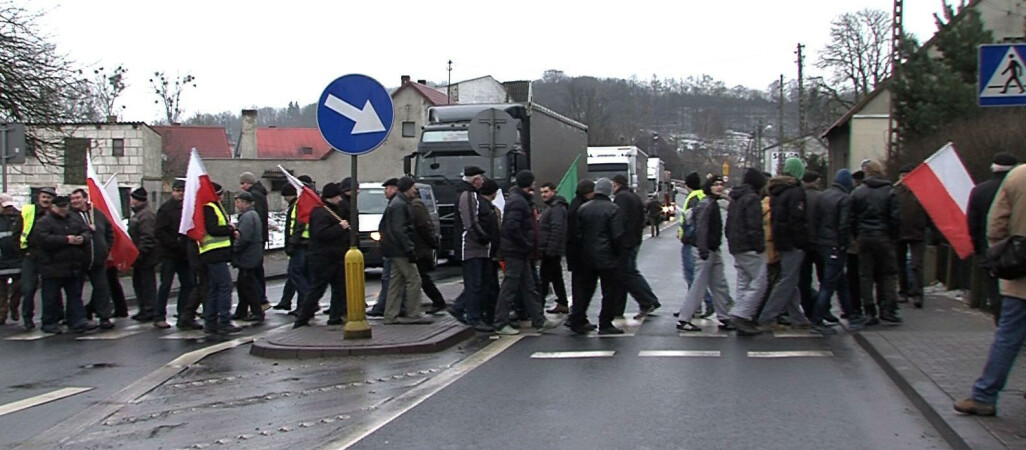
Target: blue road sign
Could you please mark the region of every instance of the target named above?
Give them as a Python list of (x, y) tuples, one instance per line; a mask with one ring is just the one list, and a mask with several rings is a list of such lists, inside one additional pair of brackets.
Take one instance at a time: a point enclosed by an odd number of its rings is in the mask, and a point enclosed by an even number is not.
[(1021, 106), (1026, 105), (1026, 65), (1022, 56), (1026, 54), (1026, 44), (989, 44), (979, 46), (978, 83), (978, 101), (980, 106)]
[(352, 155), (369, 153), (382, 144), (388, 135), (393, 123), (393, 103), (387, 91), (379, 82), (367, 76), (358, 74), (349, 74), (338, 78), (327, 86), (320, 97), (317, 110), (317, 125), (324, 139), (338, 151)]

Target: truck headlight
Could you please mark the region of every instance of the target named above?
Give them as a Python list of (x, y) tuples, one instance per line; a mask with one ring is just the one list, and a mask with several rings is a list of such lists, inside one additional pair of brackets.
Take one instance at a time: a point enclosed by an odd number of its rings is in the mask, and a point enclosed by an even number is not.
[(371, 240), (375, 241), (379, 241), (381, 240), (381, 236), (380, 232), (376, 231), (372, 232), (371, 231), (370, 236)]

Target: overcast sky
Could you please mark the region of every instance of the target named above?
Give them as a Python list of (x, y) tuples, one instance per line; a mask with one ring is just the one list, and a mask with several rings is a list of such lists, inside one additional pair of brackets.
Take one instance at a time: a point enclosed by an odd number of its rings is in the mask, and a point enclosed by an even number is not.
[[(30, 9), (46, 11), (39, 24), (60, 50), (82, 65), (92, 67), (123, 65), (129, 69), (123, 120), (154, 121), (163, 115), (147, 82), (155, 70), (196, 76), (197, 87), (183, 94), (184, 119), (200, 112), (234, 111), (253, 106), (283, 107), (292, 100), (304, 105), (315, 102), (325, 86), (337, 76), (364, 72), (390, 87), (398, 85), (401, 74), (434, 81), (446, 81), (446, 60), (453, 60), (453, 82), (490, 74), (501, 81), (540, 78), (546, 69), (560, 69), (570, 76), (587, 75), (600, 77), (679, 78), (706, 73), (728, 84), (764, 89), (780, 75), (796, 78), (795, 47), (798, 42), (806, 44), (808, 73), (821, 74), (814, 66), (818, 51), (828, 42), (830, 21), (839, 14), (868, 7), (892, 11), (892, 0), (710, 0), (645, 0), (590, 2), (553, 0), (408, 2), (401, 0), (286, 1), (182, 0), (162, 2), (139, 0), (19, 0)], [(940, 11), (940, 0), (905, 0), (905, 28), (923, 41), (934, 33), (933, 14)]]

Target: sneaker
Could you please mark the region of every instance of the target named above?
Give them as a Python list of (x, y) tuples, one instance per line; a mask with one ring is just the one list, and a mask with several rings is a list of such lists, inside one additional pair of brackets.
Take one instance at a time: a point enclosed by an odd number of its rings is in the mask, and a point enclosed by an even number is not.
[(98, 328), (98, 323), (91, 321), (85, 321), (80, 324), (74, 327), (73, 326), (73, 331), (80, 334), (89, 331), (94, 330)]
[(552, 329), (558, 327), (559, 323), (554, 321), (549, 320), (545, 320), (542, 324), (534, 327), (538, 333), (543, 333), (547, 330)]
[(753, 322), (737, 316), (730, 316), (730, 322), (737, 331), (739, 336), (752, 336), (761, 334), (761, 332)]
[(139, 322), (149, 322), (153, 320), (153, 316), (149, 315), (146, 315), (142, 313), (139, 313), (132, 316), (131, 315), (131, 319), (132, 319)]
[(284, 310), (286, 311), (291, 310), (291, 303), (287, 303), (281, 302), (272, 307), (272, 309), (279, 310)]
[(263, 301), (265, 302), (261, 303), (261, 307), (262, 311), (266, 311), (272, 308), (272, 305), (267, 301)]
[(508, 323), (502, 327), (496, 330), (496, 334), (503, 335), (517, 335), (521, 332), (517, 329), (512, 328)]
[(236, 326), (231, 324), (227, 324), (218, 327), (217, 332), (219, 334), (225, 335), (238, 333), (242, 331), (242, 328)]
[(715, 314), (715, 308), (706, 308), (706, 310), (699, 317), (704, 319), (709, 317)]
[(824, 336), (837, 334), (836, 330), (824, 324), (814, 324), (810, 330), (811, 333)]
[(568, 306), (564, 304), (558, 303), (554, 305), (554, 307), (546, 311), (546, 313), (553, 314), (567, 314), (570, 312)]
[(719, 325), (718, 326), (719, 329), (725, 331), (732, 331), (736, 330), (736, 327), (729, 321), (720, 321)]
[(633, 317), (636, 321), (644, 318), (656, 310), (660, 306), (656, 305), (652, 305), (650, 306), (646, 306), (641, 308), (639, 312)]
[(42, 325), (40, 329), (42, 332), (50, 334), (62, 334), (64, 329), (59, 325)]
[(848, 319), (849, 326), (858, 325), (864, 325), (867, 321), (866, 317), (862, 316), (855, 316)]
[(484, 332), (493, 332), (496, 330), (492, 326), (482, 322), (474, 325), (473, 324), (473, 328), (477, 331)]
[(612, 325), (607, 326), (599, 328), (598, 333), (600, 335), (621, 335), (625, 333), (625, 331)]
[(996, 406), (992, 404), (987, 404), (975, 401), (974, 399), (968, 398), (955, 402), (953, 406), (956, 411), (964, 414), (984, 416), (992, 416), (996, 415)]
[(160, 329), (167, 329), (171, 327), (166, 321), (162, 320), (153, 323), (154, 327)]
[(408, 317), (402, 316), (399, 317), (395, 320), (400, 324), (433, 324), (435, 320), (422, 314), (421, 315)]
[(826, 322), (833, 324), (838, 324), (840, 321), (840, 319), (828, 312), (824, 315), (823, 320)]
[(201, 330), (204, 328), (203, 325), (194, 320), (180, 320), (176, 324), (177, 328), (185, 330)]
[(689, 322), (685, 321), (678, 321), (676, 328), (678, 330), (688, 332), (701, 332), (702, 330), (701, 328)]

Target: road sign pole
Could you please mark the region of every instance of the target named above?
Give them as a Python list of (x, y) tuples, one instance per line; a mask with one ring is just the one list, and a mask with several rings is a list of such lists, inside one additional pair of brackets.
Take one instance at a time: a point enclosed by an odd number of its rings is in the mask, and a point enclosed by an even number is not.
[(498, 109), (490, 109), (491, 115), (490, 142), (489, 151), (490, 149), (490, 167), (488, 173), (490, 177), (495, 177), (495, 159), (497, 151), (496, 142), (496, 134), (495, 130), (497, 114)]
[(0, 134), (2, 134), (2, 145), (2, 152), (0, 152), (0, 166), (2, 166), (2, 190), (3, 193), (7, 193), (8, 184), (7, 183), (7, 155), (8, 151), (7, 144), (7, 137), (8, 133), (7, 124), (2, 124), (0, 130)]
[(345, 268), (347, 285), (347, 318), (344, 328), (343, 339), (368, 339), (372, 337), (372, 331), (366, 319), (365, 312), (366, 308), (365, 297), (364, 257), (358, 247), (359, 239), (358, 190), (357, 156), (353, 154), (351, 175), (352, 179), (350, 226), (351, 246), (345, 257)]

